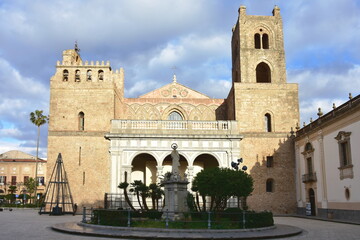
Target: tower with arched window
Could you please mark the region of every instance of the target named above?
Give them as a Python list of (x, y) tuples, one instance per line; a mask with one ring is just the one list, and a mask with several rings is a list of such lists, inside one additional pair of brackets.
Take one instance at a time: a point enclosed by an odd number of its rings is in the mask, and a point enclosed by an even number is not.
[[(295, 207), (294, 173), (294, 165), (290, 135), (291, 129), (295, 129), (296, 124), (299, 120), (298, 93), (298, 84), (287, 83), (283, 34), (283, 25), (279, 7), (275, 6), (270, 16), (257, 16), (247, 15), (245, 6), (240, 6), (239, 11), (239, 17), (233, 29), (232, 44), (232, 80), (233, 84), (227, 101), (228, 116), (237, 121), (240, 134), (244, 136), (241, 147), (242, 155), (247, 161), (254, 173), (263, 173), (253, 175), (255, 182), (255, 192), (259, 192), (258, 196), (253, 195), (249, 201), (254, 203), (260, 195), (270, 203), (277, 202), (284, 205)], [(273, 163), (270, 168), (265, 161), (271, 157)], [(273, 188), (274, 183), (282, 188)]]

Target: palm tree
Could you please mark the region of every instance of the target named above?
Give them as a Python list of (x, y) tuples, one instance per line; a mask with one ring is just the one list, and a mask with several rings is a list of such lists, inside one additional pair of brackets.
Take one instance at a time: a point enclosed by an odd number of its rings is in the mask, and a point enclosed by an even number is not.
[(134, 193), (136, 196), (141, 210), (143, 210), (143, 207), (140, 200), (140, 194), (142, 186), (142, 184), (143, 184), (141, 180), (134, 180), (133, 184), (132, 182), (131, 185), (130, 192)]
[(152, 199), (152, 209), (157, 209), (158, 211), (158, 203), (161, 198), (163, 194), (163, 190), (161, 189), (159, 184), (153, 183), (149, 185), (150, 193), (150, 195)]
[(149, 195), (149, 187), (147, 186), (143, 183), (141, 183), (139, 187), (140, 195), (141, 196), (143, 205), (145, 210), (148, 211), (149, 209), (147, 205), (146, 199)]
[[(39, 147), (40, 131), (40, 126), (44, 124), (48, 121), (48, 117), (45, 115), (43, 115), (43, 111), (41, 110), (35, 110), (35, 112), (31, 112), (30, 115), (30, 121), (35, 125), (38, 127), (37, 141), (36, 160), (35, 179), (37, 182), (38, 161), (38, 151)], [(35, 189), (35, 202), (37, 202), (37, 186)]]
[(9, 195), (9, 199), (12, 204), (16, 199), (15, 194), (15, 193), (17, 190), (17, 186), (13, 185), (11, 185), (8, 190), (9, 194), (7, 195)]
[(137, 211), (136, 210), (133, 206), (131, 202), (127, 193), (127, 188), (129, 185), (129, 183), (125, 182), (123, 182), (119, 184), (118, 187), (118, 188), (123, 189), (123, 193), (124, 193), (125, 200), (129, 206), (133, 211)]

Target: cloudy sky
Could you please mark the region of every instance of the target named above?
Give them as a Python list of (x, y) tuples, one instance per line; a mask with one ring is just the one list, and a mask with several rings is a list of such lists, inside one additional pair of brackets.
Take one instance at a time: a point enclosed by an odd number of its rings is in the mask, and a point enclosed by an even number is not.
[[(310, 117), (316, 118), (317, 108), (321, 107), (325, 113), (330, 110), (333, 102), (338, 105), (348, 100), (349, 91), (355, 96), (359, 94), (360, 86), (360, 0), (291, 0), (125, 0), (54, 0), (50, 1), (40, 0), (25, 1), (21, 0), (0, 0), (0, 153), (16, 149), (35, 155), (36, 141), (36, 127), (29, 120), (29, 113), (37, 109), (43, 110), (48, 115), (49, 101), (49, 79), (54, 74), (56, 61), (61, 59), (62, 50), (73, 48), (77, 39), (83, 60), (110, 60), (113, 69), (125, 68), (125, 97), (136, 97), (170, 82), (175, 71), (179, 82), (212, 97), (225, 98), (231, 86), (231, 58), (230, 53), (231, 29), (237, 19), (239, 5), (246, 5), (248, 15), (270, 15), (274, 5), (279, 5), (283, 19), (288, 82), (299, 83), (301, 122), (309, 122)], [(40, 157), (46, 157), (47, 126), (42, 126), (41, 131)]]

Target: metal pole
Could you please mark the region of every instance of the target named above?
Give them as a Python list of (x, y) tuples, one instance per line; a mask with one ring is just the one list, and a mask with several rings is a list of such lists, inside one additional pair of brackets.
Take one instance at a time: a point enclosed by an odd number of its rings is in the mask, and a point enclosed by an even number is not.
[(131, 218), (130, 207), (128, 210), (128, 219), (127, 226), (130, 227), (131, 225)]
[(40, 130), (40, 126), (38, 126), (38, 130), (37, 143), (36, 155), (35, 166), (36, 170), (35, 168), (35, 203), (36, 207), (38, 206), (37, 193), (37, 187), (38, 179), (37, 181), (38, 169), (38, 152), (39, 146)]
[(166, 222), (166, 228), (168, 228), (168, 219), (169, 221), (168, 216), (168, 208), (166, 211), (166, 220), (165, 218)]
[(86, 207), (83, 207), (83, 211), (82, 222), (85, 223), (86, 223)]
[(211, 213), (209, 210), (208, 215), (208, 229), (211, 229)]
[(243, 228), (245, 228), (246, 220), (245, 215), (245, 211), (243, 211)]

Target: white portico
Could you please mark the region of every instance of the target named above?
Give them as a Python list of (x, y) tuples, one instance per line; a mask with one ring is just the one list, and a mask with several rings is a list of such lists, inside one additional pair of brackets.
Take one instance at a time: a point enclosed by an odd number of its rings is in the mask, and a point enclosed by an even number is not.
[(112, 125), (111, 132), (105, 136), (110, 140), (111, 167), (110, 192), (115, 193), (121, 193), (118, 187), (119, 183), (124, 181), (131, 182), (135, 180), (141, 180), (147, 185), (159, 181), (159, 177), (165, 173), (171, 171), (171, 145), (175, 142), (178, 146), (178, 151), (180, 155), (180, 164), (179, 171), (182, 176), (186, 175), (190, 183), (195, 175), (204, 168), (216, 166), (223, 167), (230, 167), (231, 162), (240, 157), (240, 142), (242, 138), (239, 134), (232, 134), (237, 132), (237, 121), (145, 121), (123, 120), (112, 120)]

